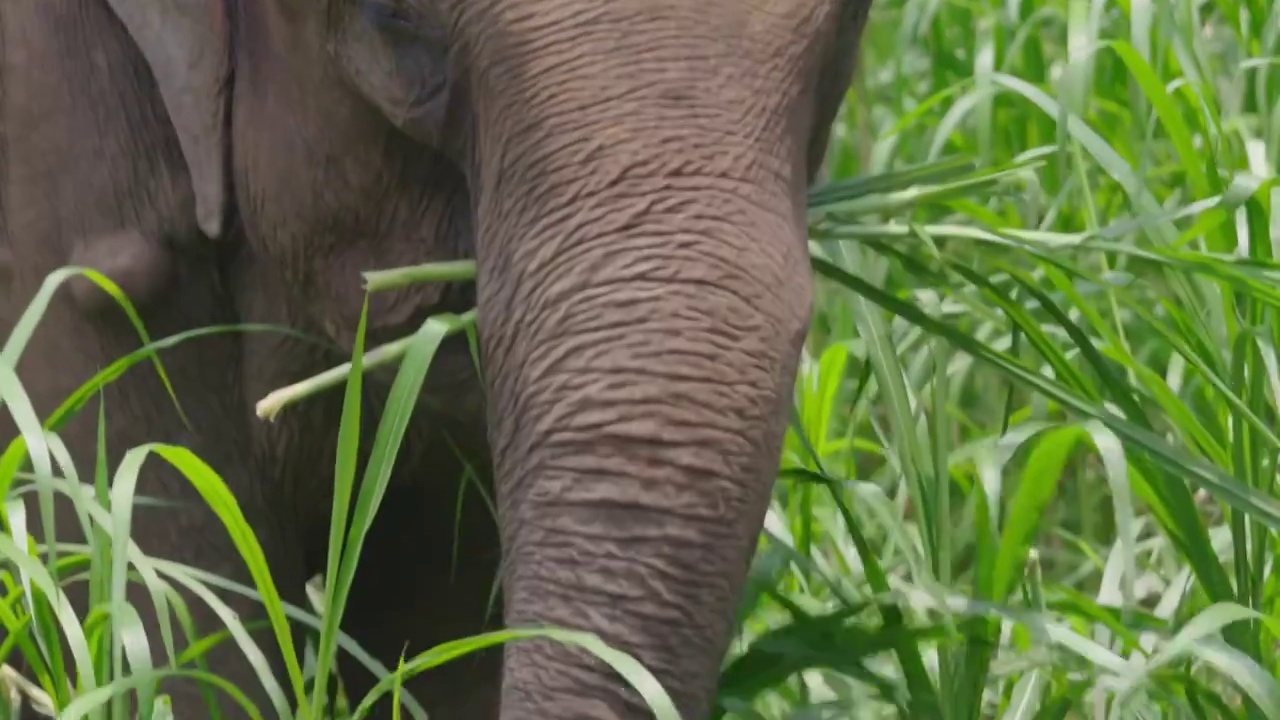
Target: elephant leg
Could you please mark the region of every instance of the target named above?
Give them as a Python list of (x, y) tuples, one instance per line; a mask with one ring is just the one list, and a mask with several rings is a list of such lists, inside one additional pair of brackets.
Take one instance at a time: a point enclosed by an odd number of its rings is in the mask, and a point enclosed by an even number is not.
[[(394, 488), (386, 496), (364, 548), (344, 618), (343, 630), (388, 668), (394, 671), (402, 654), (407, 660), (443, 642), (470, 636), (499, 626), (500, 602), (495, 585), (499, 554), (495, 526), (479, 496), (469, 489), (462, 509), (463, 522), (455, 552), (453, 512), (455, 505), (420, 487)], [(435, 720), (497, 720), (500, 697), (501, 647), (459, 658), (414, 677), (403, 686)], [(340, 666), (347, 693), (352, 705), (358, 704), (379, 680), (345, 655)], [(382, 696), (371, 717), (391, 718), (390, 694)]]

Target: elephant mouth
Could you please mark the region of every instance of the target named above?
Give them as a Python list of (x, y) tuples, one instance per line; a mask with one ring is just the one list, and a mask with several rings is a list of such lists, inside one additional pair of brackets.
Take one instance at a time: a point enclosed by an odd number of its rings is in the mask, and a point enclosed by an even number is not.
[[(484, 398), (477, 361), (473, 358), (467, 338), (460, 334), (445, 338), (432, 357), (425, 377), (414, 401), (414, 415), (429, 418), (429, 424), (441, 428), (465, 428), (469, 432), (484, 425)], [(366, 397), (386, 399), (392, 391), (402, 363), (399, 359), (365, 371)], [(408, 327), (409, 334), (419, 326)], [(370, 417), (381, 417), (380, 410)]]
[[(420, 330), (427, 321), (434, 317), (447, 314), (459, 315), (471, 309), (473, 305), (462, 302), (445, 303), (411, 313), (406, 318), (386, 323), (376, 323), (371, 312), (366, 332), (366, 347), (370, 348), (383, 345), (409, 337)], [(353, 348), (354, 332), (351, 338)]]
[[(365, 339), (366, 352), (413, 335), (432, 317), (444, 314), (462, 314), (475, 307), (476, 297), (473, 283), (448, 283), (422, 288), (409, 287), (369, 295)], [(360, 310), (360, 302), (347, 302), (342, 297), (344, 309), (325, 330), (330, 338), (348, 357), (354, 350)]]
[[(364, 343), (366, 356), (415, 335), (433, 317), (445, 314), (461, 314), (474, 308), (474, 289), (460, 286), (444, 287), (437, 301), (428, 305), (419, 303), (412, 307), (393, 304), (389, 306), (377, 302), (378, 295), (371, 296)], [(445, 338), (432, 359), (422, 394), (423, 398), (456, 393), (462, 387), (478, 382), (470, 347), (466, 335), (458, 334)], [(351, 322), (330, 330), (331, 337), (348, 359), (354, 351), (358, 316)], [(396, 360), (367, 369), (366, 376), (370, 382), (385, 389), (391, 388), (401, 363)]]

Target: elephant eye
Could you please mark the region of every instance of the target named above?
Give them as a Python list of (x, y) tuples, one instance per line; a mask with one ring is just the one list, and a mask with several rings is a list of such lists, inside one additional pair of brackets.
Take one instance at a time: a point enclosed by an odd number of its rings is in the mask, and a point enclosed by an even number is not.
[(397, 2), (385, 0), (365, 0), (362, 4), (362, 11), (366, 18), (374, 25), (381, 28), (412, 32), (417, 31), (417, 26), (410, 14)]

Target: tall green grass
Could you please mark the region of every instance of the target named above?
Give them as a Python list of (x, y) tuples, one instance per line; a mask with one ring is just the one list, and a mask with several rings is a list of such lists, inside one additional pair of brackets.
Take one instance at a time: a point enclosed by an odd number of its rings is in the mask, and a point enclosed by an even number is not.
[(961, 718), (1280, 717), (1277, 587), (1272, 575), (1280, 513), (1276, 489), (1280, 263), (1275, 262), (1274, 174), (1280, 155), (1280, 4), (1257, 2), (1130, 1), (958, 2), (900, 0), (876, 5), (857, 86), (850, 96), (828, 160), (834, 185), (814, 193), (810, 217), (818, 309), (780, 479), (743, 615), (742, 643), (726, 667), (721, 709), (732, 717), (918, 717)]
[[(1280, 436), (1280, 289), (1274, 180), (1280, 152), (1280, 5), (1262, 0), (1005, 0), (876, 0), (856, 82), (835, 131), (825, 180), (810, 196), (811, 252), (818, 281), (814, 321), (774, 498), (739, 614), (740, 638), (725, 661), (715, 718), (1280, 718), (1280, 592), (1272, 579), (1280, 514), (1275, 482)], [(120, 718), (124, 692), (137, 692), (152, 717), (166, 717), (154, 680), (183, 673), (234, 699), (240, 692), (199, 669), (200, 641), (184, 654), (171, 649), (187, 631), (181, 587), (209, 602), (214, 588), (263, 598), (276, 641), (287, 647), (286, 616), (316, 629), (308, 653), (297, 647), (262, 716), (316, 718), (362, 712), (364, 699), (326, 706), (334, 651), (349, 652), (388, 679), (378, 691), (396, 692), (399, 679), (485, 645), (523, 639), (515, 631), (465, 639), (405, 660), (398, 672), (377, 665), (337, 631), (365, 531), (381, 499), (412, 398), (442, 337), (469, 330), (470, 316), (438, 318), (394, 346), (355, 354), (351, 364), (271, 399), (262, 412), (287, 412), (293, 394), (344, 388), (346, 396), (333, 511), (335, 522), (324, 588), (313, 608), (286, 607), (261, 564), (250, 589), (142, 555), (127, 542), (132, 488), (141, 462), (171, 462), (212, 502), (252, 565), (262, 560), (231, 496), (211, 469), (178, 447), (139, 447), (117, 467), (73, 468), (55, 435), (59, 424), (128, 366), (152, 360), (141, 350), (89, 381), (54, 418), (35, 418), (12, 370), (46, 295), (0, 353), (0, 397), (25, 433), (0, 459), (0, 496), (4, 496), (0, 664), (23, 655), (36, 670), (36, 696), (70, 717)], [(57, 551), (27, 543), (15, 482), (47, 500), (57, 491), (76, 498), (91, 544)], [(376, 427), (374, 456), (365, 468), (355, 464), (361, 364), (399, 362), (396, 398)], [(661, 717), (674, 717), (664, 694), (635, 662), (583, 634), (558, 634), (602, 654), (646, 693)], [(122, 594), (126, 573), (177, 621), (161, 638), (148, 638)], [(70, 616), (55, 590), (64, 577), (85, 577), (96, 594), (88, 617)], [(465, 276), (466, 266), (371, 276), (370, 292), (389, 284)], [(227, 613), (225, 639), (262, 658), (247, 630)], [(64, 678), (56, 637), (68, 639), (79, 677)], [(172, 666), (150, 667), (150, 647), (168, 648)]]
[[(579, 646), (604, 659), (641, 692), (660, 720), (679, 720), (670, 698), (646, 668), (591, 634), (555, 628), (508, 629), (445, 643), (400, 661), (394, 672), (367, 655), (339, 629), (364, 540), (377, 513), (414, 405), (434, 354), (447, 335), (471, 330), (474, 315), (431, 317), (413, 336), (365, 353), (366, 300), (349, 364), (265, 398), (259, 412), (269, 418), (308, 393), (320, 392), (346, 379), (334, 478), (333, 521), (321, 599), (309, 610), (284, 604), (257, 539), (229, 489), (214, 469), (183, 447), (156, 443), (130, 449), (113, 472), (106, 464), (103, 404), (99, 406), (99, 445), (92, 483), (83, 480), (57, 430), (107, 384), (141, 361), (152, 360), (161, 378), (167, 378), (157, 351), (210, 332), (289, 332), (284, 328), (244, 325), (202, 329), (152, 343), (131, 304), (110, 280), (91, 270), (70, 267), (49, 277), (0, 351), (0, 400), (14, 417), (20, 433), (0, 456), (0, 497), (8, 498), (0, 510), (0, 580), (5, 592), (0, 611), (4, 634), (0, 643), (0, 685), (13, 703), (0, 702), (0, 718), (8, 718), (30, 700), (34, 711), (63, 720), (129, 718), (132, 695), (142, 720), (164, 720), (173, 716), (166, 697), (158, 692), (160, 680), (184, 677), (225, 696), (251, 716), (314, 720), (333, 717), (365, 718), (375, 701), (389, 693), (417, 720), (427, 717), (418, 701), (401, 690), (403, 680), (466, 654), (501, 643), (546, 638)], [(114, 296), (134, 323), (144, 346), (85, 381), (47, 420), (39, 419), (14, 369), (48, 304), (65, 280), (84, 274)], [(130, 538), (132, 509), (139, 475), (150, 455), (176, 468), (216, 513), (251, 572), (254, 587), (246, 587), (189, 567), (143, 555)], [(377, 423), (372, 453), (357, 489), (362, 377), (366, 359), (400, 362), (388, 403)], [(231, 638), (259, 674), (273, 707), (256, 707), (243, 690), (203, 668), (202, 657), (214, 644)], [(55, 491), (71, 499), (89, 544), (51, 543), (30, 536), (23, 494), (34, 490), (45, 528), (51, 528)], [(274, 678), (264, 649), (215, 590), (244, 594), (260, 602), (285, 663), (286, 678)], [(344, 708), (329, 707), (331, 671), (340, 648), (384, 680), (364, 698), (351, 698)], [(163, 665), (158, 668), (138, 610), (125, 595), (129, 581), (144, 583), (160, 623)], [(192, 597), (213, 607), (226, 627), (210, 636), (197, 636), (184, 603)], [(314, 628), (314, 664), (307, 673), (289, 627), (289, 620)], [(88, 613), (78, 617), (65, 595), (66, 582), (83, 582), (90, 586)], [(20, 655), (36, 683), (19, 677), (9, 662)], [(176, 617), (187, 643), (176, 644), (172, 624)], [(369, 291), (379, 291), (379, 274), (372, 273)], [(64, 657), (61, 640), (69, 647), (71, 658)]]

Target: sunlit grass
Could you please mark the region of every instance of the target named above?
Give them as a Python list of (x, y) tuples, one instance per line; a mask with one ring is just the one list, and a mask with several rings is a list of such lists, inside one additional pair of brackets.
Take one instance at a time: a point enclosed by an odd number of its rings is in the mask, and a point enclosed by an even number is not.
[[(579, 646), (602, 658), (642, 692), (659, 720), (679, 720), (670, 698), (644, 666), (588, 633), (550, 628), (509, 629), (449, 642), (401, 660), (394, 672), (372, 659), (338, 630), (363, 545), (386, 489), (399, 446), (432, 357), (446, 336), (469, 328), (469, 316), (432, 318), (393, 352), (400, 365), (373, 440), (373, 450), (353, 504), (359, 438), (364, 348), (366, 301), (350, 363), (340, 369), (345, 382), (329, 380), (330, 373), (287, 390), (272, 415), (303, 395), (346, 386), (336, 465), (332, 529), (325, 580), (313, 607), (306, 610), (283, 603), (258, 542), (231, 492), (214, 470), (185, 448), (161, 444), (142, 445), (127, 452), (112, 476), (105, 464), (103, 414), (100, 410), (98, 456), (93, 483), (82, 482), (70, 455), (56, 433), (71, 411), (133, 364), (151, 358), (164, 373), (155, 351), (198, 334), (192, 333), (151, 344), (138, 324), (144, 348), (91, 379), (45, 422), (38, 419), (13, 368), (43, 311), (61, 283), (81, 270), (69, 269), (50, 276), (0, 354), (0, 398), (14, 416), (20, 433), (0, 458), (0, 487), (10, 491), (1, 516), (0, 581), (8, 592), (0, 607), (5, 634), (0, 644), (1, 683), (29, 701), (31, 709), (66, 720), (130, 717), (129, 698), (135, 697), (142, 720), (171, 717), (167, 697), (157, 693), (158, 681), (172, 676), (196, 680), (223, 694), (252, 717), (312, 719), (333, 717), (328, 688), (338, 650), (349, 653), (383, 681), (364, 698), (348, 698), (345, 709), (353, 719), (364, 717), (379, 697), (392, 692), (409, 716), (420, 720), (427, 717), (418, 702), (401, 688), (403, 680), (469, 653), (502, 643), (544, 638)], [(140, 470), (150, 454), (176, 467), (215, 512), (250, 570), (254, 587), (243, 587), (192, 568), (143, 555), (130, 539), (130, 520)], [(215, 609), (229, 636), (254, 668), (269, 694), (272, 708), (255, 707), (241, 689), (200, 667), (200, 658), (220, 637), (196, 637), (183, 605), (191, 596)], [(90, 545), (42, 544), (29, 535), (23, 494), (33, 487), (40, 493), (37, 504), (49, 528), (54, 489), (73, 499)], [(241, 593), (260, 601), (285, 662), (286, 678), (273, 677), (266, 654), (214, 589)], [(164, 664), (157, 668), (139, 613), (124, 593), (128, 582), (144, 582), (161, 623)], [(85, 564), (91, 589), (88, 614), (78, 617), (63, 592), (67, 570)], [(289, 629), (289, 619), (317, 629), (314, 668), (307, 674)], [(114, 285), (96, 273), (86, 273), (115, 296), (133, 319), (137, 315)], [(10, 662), (16, 649), (37, 682), (16, 677)], [(177, 616), (189, 642), (178, 652), (171, 624)], [(72, 657), (64, 658), (59, 639), (66, 640)], [(266, 331), (270, 328), (239, 326), (237, 331)], [(0, 719), (17, 709), (3, 704)], [(175, 594), (175, 583), (189, 594)]]
[[(907, 0), (877, 4), (859, 84), (851, 95), (829, 159), (832, 177), (880, 178), (915, 164), (948, 161), (907, 189), (884, 190), (841, 204), (827, 192), (811, 212), (814, 268), (822, 279), (810, 352), (797, 387), (797, 412), (744, 619), (742, 666), (765, 671), (734, 673), (723, 704), (739, 717), (948, 717), (1280, 717), (1276, 635), (1277, 593), (1271, 574), (1280, 509), (1275, 493), (1278, 308), (1273, 180), (1278, 144), (1280, 7), (1270, 3), (1098, 2), (945, 3)], [(803, 630), (806, 643), (776, 635)]]
[[(1274, 181), (1280, 148), (1280, 5), (1259, 0), (1067, 0), (991, 2), (877, 0), (857, 82), (835, 131), (825, 181), (810, 195), (811, 251), (818, 281), (815, 318), (774, 498), (740, 614), (741, 637), (724, 663), (717, 718), (1280, 718), (1280, 593), (1272, 577), (1280, 515), (1275, 480), (1280, 441), (1280, 287)], [(197, 459), (165, 445), (140, 448), (118, 467), (74, 468), (59, 446), (56, 427), (129, 366), (151, 359), (138, 351), (90, 381), (53, 418), (35, 418), (11, 369), (40, 315), (36, 311), (0, 349), (0, 396), (25, 433), (0, 459), (0, 496), (6, 497), (0, 571), (0, 664), (23, 655), (36, 671), (33, 695), (88, 717), (118, 719), (125, 690), (145, 699), (164, 668), (141, 663), (126, 677), (120, 660), (186, 636), (179, 586), (205, 598), (214, 589), (264, 598), (279, 643), (285, 616), (315, 627), (314, 662), (297, 661), (277, 683), (263, 717), (324, 718), (334, 651), (349, 652), (389, 680), (382, 686), (488, 644), (518, 640), (518, 632), (470, 638), (406, 659), (399, 673), (380, 667), (337, 632), (364, 533), (381, 499), (412, 398), (442, 337), (469, 328), (470, 316), (435, 318), (413, 336), (283, 392), (264, 405), (267, 418), (307, 392), (347, 392), (336, 481), (334, 524), (325, 584), (314, 609), (285, 607), (260, 572), (249, 589), (136, 553), (124, 540), (137, 462), (173, 462), (204, 493), (251, 560), (254, 548), (221, 481)], [(57, 552), (59, 576), (86, 574), (99, 612), (75, 619), (61, 609), (45, 548), (26, 546), (13, 482), (44, 498), (71, 493), (94, 542)], [(364, 469), (355, 463), (362, 364), (399, 363), (392, 403), (376, 428), (374, 457)], [(125, 571), (176, 619), (164, 638), (145, 638), (120, 586)], [(367, 289), (470, 277), (467, 263), (374, 273)], [(588, 636), (562, 635), (603, 655), (662, 706), (644, 671)], [(68, 638), (81, 678), (63, 678), (56, 637)], [(259, 655), (245, 628), (228, 616), (226, 640)], [(156, 351), (196, 334), (153, 342)], [(212, 692), (236, 694), (209, 677)], [(266, 327), (198, 331), (279, 331)]]

